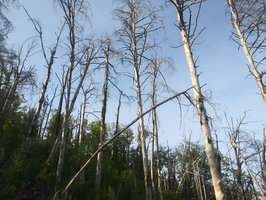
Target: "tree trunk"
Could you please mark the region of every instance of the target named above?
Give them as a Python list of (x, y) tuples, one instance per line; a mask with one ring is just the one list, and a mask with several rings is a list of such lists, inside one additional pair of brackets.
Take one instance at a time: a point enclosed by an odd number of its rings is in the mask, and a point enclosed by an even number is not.
[[(45, 121), (46, 114), (48, 114), (49, 110), (47, 110), (51, 107), (48, 105), (48, 102), (45, 106), (45, 103), (42, 109), (42, 115), (38, 115), (42, 118), (39, 118), (38, 122), (39, 120), (39, 123), (37, 127), (36, 125), (37, 128), (38, 126), (38, 132), (37, 132), (36, 136), (38, 137), (35, 137), (39, 139), (41, 138), (42, 130), (43, 125)], [(35, 127), (35, 126), (32, 126), (34, 127)]]
[(41, 111), (42, 108), (45, 100), (45, 97), (48, 85), (50, 80), (51, 74), (52, 64), (53, 66), (54, 61), (54, 57), (56, 53), (56, 49), (57, 45), (56, 46), (52, 52), (51, 53), (50, 61), (47, 64), (47, 70), (46, 77), (42, 85), (42, 90), (38, 103), (37, 107), (36, 107), (34, 115), (29, 129), (28, 134), (29, 137), (33, 137), (33, 130), (36, 126), (37, 128), (38, 121)]
[[(159, 199), (162, 200), (163, 200), (163, 197), (161, 185), (161, 176), (160, 167), (159, 148), (159, 143), (158, 132), (157, 115), (156, 108), (152, 110), (152, 116), (153, 134), (153, 148), (152, 155), (154, 152), (154, 144), (155, 146), (156, 165), (157, 177), (157, 190), (159, 194)], [(157, 87), (156, 80), (159, 68), (158, 70), (158, 67), (156, 62), (154, 67), (153, 65), (153, 72), (152, 91), (152, 107), (155, 107), (156, 103), (157, 105), (157, 100), (156, 95)], [(154, 184), (153, 182), (152, 184)]]
[(266, 200), (266, 195), (264, 190), (260, 185), (259, 181), (258, 180), (251, 169), (246, 160), (243, 156), (242, 154), (241, 156), (242, 160), (244, 164), (245, 165), (248, 172), (252, 180), (255, 184), (257, 186), (257, 190), (258, 189), (262, 199), (265, 200)]
[[(155, 144), (154, 146), (155, 138), (154, 131), (152, 133), (152, 139), (151, 143), (152, 141), (150, 156), (150, 173), (151, 181), (152, 193), (153, 199), (156, 199), (157, 194), (156, 194), (154, 173), (154, 148)], [(154, 126), (154, 124), (152, 125)], [(154, 127), (152, 128), (154, 129)]]
[(57, 88), (54, 92), (53, 96), (49, 104), (49, 106), (45, 122), (43, 126), (43, 129), (41, 125), (39, 131), (38, 135), (40, 139), (44, 139), (43, 138), (45, 134), (45, 133), (48, 123), (51, 111), (52, 111), (53, 102), (56, 96), (56, 92)]
[[(134, 77), (136, 90), (137, 102), (138, 116), (142, 116), (143, 112), (142, 97), (141, 87), (140, 76), (140, 63), (139, 59), (143, 59), (139, 57), (137, 48), (136, 27), (136, 22), (132, 22), (131, 25), (132, 31), (131, 29), (132, 43), (133, 62), (134, 66)], [(139, 120), (139, 130), (141, 146), (141, 150), (143, 166), (144, 177), (146, 196), (146, 200), (152, 200), (152, 197), (150, 185), (148, 165), (148, 159), (146, 146), (145, 135), (144, 124), (143, 117), (140, 117)]]
[[(84, 132), (84, 121), (85, 117), (86, 105), (87, 95), (87, 91), (84, 91), (83, 102), (82, 102), (80, 117), (80, 125), (79, 129), (78, 140), (79, 148), (81, 148), (81, 145), (80, 147), (83, 138)], [(85, 178), (84, 170), (80, 175), (80, 182), (84, 184)]]
[(187, 61), (193, 88), (193, 91), (195, 99), (195, 103), (198, 114), (200, 119), (200, 123), (204, 142), (205, 150), (207, 157), (212, 179), (216, 199), (219, 200), (225, 199), (225, 195), (223, 191), (222, 185), (222, 181), (220, 173), (216, 164), (215, 153), (215, 148), (214, 150), (208, 119), (203, 101), (203, 98), (201, 93), (201, 89), (198, 78), (198, 74), (196, 68), (195, 62), (193, 57), (189, 37), (187, 33), (185, 22), (183, 20), (183, 14), (180, 7), (179, 3), (176, 1), (172, 3), (174, 3), (176, 7), (176, 11), (179, 24), (179, 27), (186, 57)]
[(46, 161), (47, 164), (49, 165), (53, 156), (54, 156), (57, 151), (59, 143), (60, 143), (60, 135), (59, 135), (62, 128), (61, 123), (61, 116), (63, 105), (63, 101), (64, 93), (66, 85), (66, 79), (63, 83), (62, 89), (58, 106), (57, 113), (56, 122), (55, 131), (54, 129), (56, 136), (56, 141), (55, 139), (54, 144), (47, 160)]
[(69, 128), (70, 114), (69, 108), (70, 100), (70, 96), (72, 81), (72, 74), (74, 63), (75, 62), (70, 62), (72, 63), (70, 66), (68, 74), (67, 72), (66, 91), (66, 95), (65, 110), (62, 128), (60, 139), (60, 148), (59, 157), (56, 175), (56, 188), (61, 184), (64, 161), (65, 146), (66, 140), (67, 132)]
[(262, 171), (261, 173), (262, 179), (264, 183), (265, 186), (266, 184), (266, 166), (265, 151), (266, 151), (265, 146), (266, 139), (265, 136), (265, 128), (263, 128), (263, 135), (262, 144), (262, 148), (261, 163), (261, 171)]
[[(110, 50), (108, 45), (108, 48), (106, 52), (105, 53), (105, 66), (104, 79), (103, 90), (102, 88), (103, 94), (102, 106), (101, 117), (101, 123), (100, 136), (99, 147), (103, 145), (105, 139), (106, 131), (106, 115), (107, 103), (108, 91), (109, 73), (109, 52)], [(97, 199), (100, 199), (100, 189), (102, 173), (102, 152), (99, 152), (97, 156), (96, 175), (95, 184), (97, 191)]]
[[(144, 177), (145, 185), (146, 196), (146, 200), (150, 200), (152, 199), (151, 190), (149, 182), (148, 162), (147, 151), (146, 147), (145, 134), (143, 117), (140, 117), (139, 120), (139, 130), (141, 146), (141, 150), (143, 166)], [(139, 74), (138, 67), (135, 67), (135, 74), (136, 88), (137, 96), (138, 114), (140, 116), (142, 116), (143, 112), (142, 99), (141, 93), (140, 80), (139, 81), (140, 76)]]
[[(56, 189), (60, 183), (61, 185), (64, 160), (64, 155), (66, 139), (67, 132), (69, 128), (70, 114), (71, 114), (70, 105), (72, 105), (72, 103), (70, 103), (71, 98), (72, 78), (72, 74), (75, 67), (75, 48), (76, 44), (75, 31), (75, 23), (76, 23), (75, 19), (75, 15), (76, 14), (71, 11), (68, 16), (64, 16), (70, 21), (68, 21), (69, 35), (69, 44), (70, 48), (69, 57), (69, 63), (70, 61), (68, 68), (66, 82), (66, 91), (65, 106), (65, 110), (62, 128), (60, 142), (61, 142), (60, 146), (60, 150), (58, 163), (56, 175)], [(69, 10), (74, 8), (69, 4), (65, 5), (62, 5), (62, 7), (67, 6)], [(60, 1), (60, 3), (62, 3), (63, 4), (64, 3)]]
[(232, 134), (233, 134), (230, 139), (231, 143), (232, 146), (234, 151), (236, 162), (237, 170), (235, 174), (238, 185), (240, 189), (240, 194), (241, 199), (246, 200), (246, 198), (244, 186), (242, 179), (242, 163), (240, 159), (240, 147), (239, 134), (239, 130), (235, 130)]
[(46, 62), (46, 67), (47, 71), (46, 73), (46, 77), (42, 84), (42, 91), (39, 99), (38, 104), (36, 107), (35, 112), (28, 131), (28, 135), (29, 137), (33, 137), (33, 129), (38, 126), (38, 121), (40, 114), (42, 108), (45, 101), (45, 97), (50, 79), (51, 75), (52, 66), (53, 66), (56, 53), (59, 42), (60, 37), (63, 30), (64, 24), (63, 25), (56, 40), (56, 43), (52, 51), (51, 51), (49, 60), (48, 61), (44, 47), (43, 36), (41, 25), (31, 17), (25, 8), (24, 9), (25, 11), (33, 25), (36, 31), (39, 35), (42, 51), (43, 56)]
[(233, 0), (227, 0), (228, 5), (229, 5), (232, 17), (233, 24), (237, 35), (239, 38), (240, 43), (243, 49), (243, 50), (248, 62), (248, 66), (251, 73), (254, 77), (259, 89), (263, 99), (266, 104), (266, 93), (265, 86), (264, 86), (261, 74), (259, 73), (256, 67), (255, 63), (251, 54), (248, 48), (246, 40), (240, 28), (240, 20), (238, 14), (238, 12), (235, 6), (235, 4)]

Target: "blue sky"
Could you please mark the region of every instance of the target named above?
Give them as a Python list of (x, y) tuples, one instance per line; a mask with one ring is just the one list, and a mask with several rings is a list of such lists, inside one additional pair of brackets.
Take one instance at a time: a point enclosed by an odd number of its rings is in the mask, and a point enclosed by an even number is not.
[[(261, 98), (253, 77), (247, 77), (248, 73), (248, 69), (246, 65), (246, 60), (241, 49), (239, 51), (237, 46), (233, 41), (229, 39), (232, 29), (230, 22), (230, 16), (226, 8), (226, 1), (208, 0), (203, 6), (201, 14), (200, 23), (201, 28), (206, 27), (206, 29), (198, 39), (198, 44), (194, 46), (194, 55), (199, 56), (198, 65), (201, 73), (200, 80), (201, 84), (207, 84), (202, 90), (212, 94), (211, 102), (215, 103), (218, 117), (210, 106), (207, 106), (209, 114), (214, 118), (214, 127), (219, 128), (226, 126), (224, 118), (224, 111), (230, 117), (238, 118), (243, 112), (248, 111), (248, 116), (247, 121), (253, 121), (245, 127), (251, 131), (260, 132), (265, 125), (266, 107)], [(164, 145), (168, 142), (169, 146), (176, 146), (182, 140), (191, 133), (194, 140), (201, 140), (201, 137), (197, 115), (192, 107), (182, 109), (182, 121), (179, 117), (180, 113), (179, 106), (173, 103), (170, 103), (159, 108), (159, 113), (161, 141)], [(177, 22), (174, 7), (168, 7), (161, 13), (166, 27), (165, 33), (161, 33), (162, 45), (161, 55), (169, 56), (174, 59), (175, 67), (174, 72), (167, 76), (168, 82), (173, 89), (180, 91), (187, 89), (191, 85), (186, 62), (182, 47), (177, 49), (172, 47), (180, 44), (180, 38), (178, 30), (173, 24)], [(21, 0), (21, 2), (29, 12), (32, 17), (38, 19), (43, 26), (44, 36), (48, 46), (53, 44), (60, 20), (57, 15), (58, 9), (52, 0)], [(112, 31), (118, 24), (113, 22), (112, 11), (117, 4), (117, 1), (107, 0), (91, 0), (91, 25), (89, 26), (93, 31), (97, 35)], [(15, 47), (20, 45), (31, 36), (35, 36), (36, 34), (26, 15), (22, 9), (13, 8), (7, 13), (14, 26), (14, 30), (9, 36), (9, 45)], [(122, 123), (127, 124), (136, 114), (135, 105), (125, 106), (122, 115)], [(225, 131), (220, 129), (219, 138), (225, 142)], [(40, 63), (41, 58), (35, 57), (32, 62), (36, 64)], [(116, 101), (110, 102), (112, 107), (116, 106)], [(157, 6), (164, 2), (157, 0), (156, 3)], [(110, 115), (109, 120), (112, 121), (114, 117)], [(110, 107), (108, 112), (113, 112)], [(38, 72), (40, 78), (42, 72)]]

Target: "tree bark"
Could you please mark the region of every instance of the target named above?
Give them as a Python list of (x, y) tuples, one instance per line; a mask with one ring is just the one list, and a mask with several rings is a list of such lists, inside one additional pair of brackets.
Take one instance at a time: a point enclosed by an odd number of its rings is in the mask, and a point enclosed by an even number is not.
[(265, 186), (266, 184), (266, 166), (265, 151), (266, 151), (265, 146), (266, 141), (265, 134), (265, 128), (263, 128), (263, 135), (262, 144), (262, 148), (261, 163), (261, 171), (262, 171), (261, 173), (262, 179), (264, 183)]
[[(143, 165), (144, 178), (146, 194), (146, 200), (150, 200), (152, 199), (151, 190), (149, 182), (148, 162), (147, 151), (146, 147), (145, 134), (143, 117), (140, 117), (139, 120), (139, 130), (141, 146), (142, 159)], [(142, 116), (143, 112), (142, 99), (140, 83), (140, 78), (138, 66), (135, 66), (135, 71), (134, 76), (136, 83), (137, 102), (138, 108), (138, 116)]]
[(247, 162), (245, 158), (241, 155), (241, 158), (244, 164), (245, 165), (248, 172), (253, 182), (254, 182), (258, 189), (260, 194), (263, 199), (264, 200), (266, 200), (266, 195), (264, 190), (260, 185), (259, 181), (258, 180), (255, 176), (251, 169), (250, 168), (250, 167)]
[[(152, 193), (153, 199), (156, 199), (157, 193), (155, 187), (156, 189), (155, 185), (154, 168), (154, 155), (155, 143), (154, 145), (155, 141), (154, 128), (154, 124), (152, 124), (153, 128), (152, 136), (150, 137), (152, 137), (151, 140), (151, 145), (150, 160), (150, 173), (151, 181)], [(153, 119), (152, 122), (153, 123), (154, 123)]]
[[(105, 139), (106, 133), (106, 117), (107, 103), (108, 91), (109, 73), (109, 59), (110, 45), (109, 43), (106, 51), (105, 54), (105, 63), (104, 82), (102, 91), (103, 91), (102, 107), (101, 114), (101, 121), (100, 136), (99, 147), (103, 145)], [(99, 152), (97, 156), (96, 175), (95, 184), (97, 191), (97, 199), (100, 199), (100, 191), (99, 191), (101, 183), (102, 171), (102, 152)]]
[(73, 71), (75, 67), (75, 50), (76, 46), (75, 27), (76, 22), (75, 18), (76, 14), (73, 10), (75, 9), (71, 3), (71, 2), (66, 3), (61, 0), (59, 1), (60, 5), (64, 12), (68, 27), (69, 43), (70, 52), (69, 53), (69, 64), (67, 74), (66, 83), (65, 104), (64, 117), (62, 127), (60, 142), (60, 149), (58, 163), (56, 175), (56, 189), (57, 191), (57, 187), (61, 184), (64, 161), (65, 145), (67, 132), (69, 128), (70, 114), (71, 114), (70, 107), (71, 103), (70, 102), (71, 98), (72, 78)]
[(42, 85), (42, 90), (39, 99), (38, 104), (36, 107), (34, 115), (32, 120), (30, 126), (28, 133), (28, 136), (31, 137), (33, 136), (33, 129), (38, 126), (37, 125), (41, 110), (43, 106), (45, 99), (45, 97), (50, 79), (51, 75), (52, 66), (53, 66), (56, 53), (59, 42), (60, 37), (63, 30), (64, 24), (63, 25), (56, 40), (56, 43), (50, 53), (50, 57), (48, 60), (44, 47), (43, 34), (41, 26), (38, 22), (31, 17), (25, 8), (24, 9), (26, 13), (33, 25), (36, 31), (39, 35), (39, 37), (41, 45), (42, 53), (46, 63), (46, 66), (45, 66), (47, 70), (46, 73), (46, 77), (43, 82)]
[(52, 52), (51, 53), (50, 61), (47, 64), (47, 70), (46, 77), (42, 85), (42, 91), (39, 99), (38, 104), (35, 110), (34, 116), (31, 123), (28, 133), (29, 137), (33, 137), (33, 130), (36, 126), (37, 128), (37, 124), (45, 99), (46, 92), (47, 90), (48, 84), (50, 80), (52, 66), (54, 62), (54, 57), (56, 53), (57, 44), (56, 46)]
[[(78, 141), (79, 146), (81, 149), (81, 144), (83, 139), (84, 131), (84, 121), (85, 117), (86, 105), (87, 95), (87, 91), (84, 91), (82, 105), (81, 104), (80, 119), (80, 124), (79, 128)], [(84, 170), (80, 175), (80, 182), (83, 183), (85, 182), (85, 177)]]
[(205, 150), (207, 157), (212, 179), (216, 199), (219, 200), (225, 199), (225, 195), (223, 191), (222, 183), (222, 179), (220, 173), (216, 164), (215, 154), (215, 150), (213, 146), (213, 142), (209, 125), (208, 118), (204, 104), (199, 81), (198, 76), (197, 70), (193, 56), (191, 48), (190, 37), (187, 32), (186, 26), (183, 17), (183, 12), (180, 6), (180, 2), (176, 0), (171, 2), (176, 6), (176, 12), (178, 20), (181, 37), (183, 43), (185, 54), (187, 61), (194, 94), (195, 100), (195, 104), (200, 120), (200, 124), (202, 132), (204, 142)]
[[(152, 116), (153, 134), (153, 148), (152, 154), (154, 154), (154, 146), (155, 148), (156, 163), (157, 179), (157, 188), (160, 200), (163, 200), (163, 197), (161, 185), (161, 176), (160, 167), (159, 148), (158, 127), (158, 124), (156, 108), (152, 110)], [(157, 89), (157, 83), (156, 83), (158, 71), (159, 70), (157, 64), (158, 64), (155, 60), (155, 64), (152, 69), (153, 71), (152, 90), (152, 107), (156, 107), (155, 106), (157, 103), (157, 99), (156, 95)], [(153, 181), (154, 181), (152, 178), (152, 186), (155, 187)], [(151, 159), (152, 161), (152, 158)], [(152, 166), (151, 167), (152, 169)]]
[(256, 82), (262, 96), (264, 102), (266, 103), (266, 92), (265, 87), (263, 83), (262, 77), (258, 70), (257, 69), (253, 58), (251, 53), (248, 48), (246, 39), (245, 38), (241, 30), (240, 23), (240, 21), (237, 9), (236, 10), (236, 6), (233, 0), (227, 0), (228, 5), (229, 5), (232, 17), (233, 27), (234, 25), (235, 31), (236, 33), (239, 38), (239, 40), (243, 50), (248, 62), (248, 66), (251, 73), (255, 79)]

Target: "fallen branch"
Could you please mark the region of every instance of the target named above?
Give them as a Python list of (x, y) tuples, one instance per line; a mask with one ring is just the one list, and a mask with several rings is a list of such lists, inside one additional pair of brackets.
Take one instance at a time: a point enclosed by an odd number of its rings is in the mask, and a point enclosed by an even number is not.
[[(61, 194), (62, 195), (68, 190), (71, 185), (76, 179), (82, 171), (86, 168), (88, 164), (90, 164), (92, 160), (96, 157), (99, 152), (103, 150), (105, 146), (106, 146), (112, 142), (121, 134), (135, 123), (141, 118), (153, 110), (162, 105), (170, 101), (179, 96), (184, 95), (188, 98), (188, 95), (185, 94), (193, 87), (190, 88), (182, 92), (168, 98), (163, 101), (162, 101), (153, 107), (152, 107), (146, 111), (141, 115), (136, 118), (126, 126), (120, 131), (112, 136), (112, 137), (99, 147), (94, 153), (86, 162), (74, 176), (69, 182)], [(58, 193), (55, 194), (55, 195), (56, 196)]]

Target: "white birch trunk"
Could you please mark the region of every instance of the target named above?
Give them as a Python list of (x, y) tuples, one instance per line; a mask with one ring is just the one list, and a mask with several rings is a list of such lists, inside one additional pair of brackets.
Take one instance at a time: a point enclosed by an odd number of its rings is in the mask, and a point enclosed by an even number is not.
[[(141, 146), (142, 159), (143, 165), (144, 178), (146, 194), (146, 200), (150, 200), (152, 199), (151, 190), (149, 183), (148, 176), (149, 178), (148, 165), (148, 161), (146, 145), (145, 138), (145, 134), (143, 117), (140, 117), (139, 120), (139, 130)], [(140, 79), (139, 81), (140, 75), (139, 77), (138, 67), (135, 67), (135, 74), (136, 88), (137, 96), (138, 114), (140, 116), (142, 116), (143, 112), (142, 99), (141, 94)]]
[[(135, 21), (132, 21), (131, 26), (131, 35), (132, 51), (133, 55), (134, 71), (134, 76), (136, 91), (137, 99), (137, 103), (138, 115), (141, 116), (143, 113), (142, 97), (141, 88), (140, 76), (139, 72), (140, 68), (140, 60), (138, 52), (137, 48), (136, 27)], [(141, 146), (141, 150), (143, 166), (144, 177), (145, 187), (146, 196), (146, 200), (152, 200), (151, 187), (150, 189), (149, 178), (148, 159), (145, 138), (145, 134), (143, 117), (140, 117), (139, 120), (139, 130)], [(144, 48), (146, 47), (141, 47)]]
[(223, 191), (222, 185), (222, 181), (220, 173), (216, 164), (215, 153), (215, 148), (214, 150), (208, 119), (202, 97), (200, 83), (199, 85), (198, 74), (196, 68), (195, 62), (192, 54), (191, 45), (187, 33), (185, 24), (183, 20), (183, 16), (180, 12), (180, 8), (177, 2), (175, 2), (177, 16), (182, 40), (184, 47), (185, 54), (187, 61), (193, 88), (193, 91), (195, 99), (195, 103), (198, 114), (199, 115), (201, 128), (204, 142), (205, 150), (209, 165), (215, 194), (216, 200), (221, 200), (225, 199), (225, 195)]
[(258, 71), (256, 67), (255, 63), (251, 54), (248, 48), (246, 40), (240, 28), (240, 21), (237, 10), (236, 9), (235, 4), (233, 0), (227, 0), (228, 5), (229, 5), (232, 17), (233, 25), (235, 29), (236, 33), (239, 38), (239, 40), (243, 50), (248, 62), (248, 66), (251, 73), (254, 77), (259, 89), (263, 99), (266, 104), (266, 92), (265, 87), (262, 80), (262, 77)]

